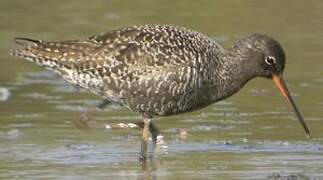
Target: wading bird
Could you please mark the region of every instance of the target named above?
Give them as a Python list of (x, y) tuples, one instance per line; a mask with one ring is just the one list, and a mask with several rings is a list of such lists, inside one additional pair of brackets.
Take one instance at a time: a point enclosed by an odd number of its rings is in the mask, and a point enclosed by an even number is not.
[(146, 159), (149, 130), (156, 141), (156, 134), (152, 125), (153, 115), (165, 116), (194, 111), (226, 98), (237, 92), (250, 80), (257, 77), (262, 77), (273, 80), (282, 95), (292, 106), (298, 119), (309, 137), (310, 133), (287, 88), (282, 76), (285, 64), (285, 54), (280, 44), (270, 37), (260, 34), (252, 34), (243, 39), (236, 42), (233, 47), (226, 50), (210, 38), (200, 33), (184, 28), (166, 25), (144, 25), (124, 28), (104, 33), (81, 40), (57, 41), (44, 41), (25, 38), (16, 38), (15, 41), (19, 46), (10, 53), (13, 55), (34, 62), (60, 75), (68, 82), (76, 86), (84, 88), (106, 100), (103, 105), (107, 102), (115, 102), (128, 109), (140, 113), (143, 119), (143, 129), (141, 145), (140, 160)]

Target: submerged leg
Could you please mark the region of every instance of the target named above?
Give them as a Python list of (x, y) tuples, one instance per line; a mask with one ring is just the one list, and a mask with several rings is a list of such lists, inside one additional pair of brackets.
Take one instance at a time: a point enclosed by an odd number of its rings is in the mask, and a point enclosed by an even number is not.
[(103, 100), (100, 104), (99, 103), (97, 107), (100, 109), (103, 109), (108, 105), (112, 103), (108, 100)]
[[(157, 138), (160, 134), (160, 132), (158, 128), (157, 128), (153, 122), (150, 122), (149, 131), (152, 137), (153, 144), (156, 144), (157, 140)], [(143, 129), (144, 127), (144, 122), (142, 121), (140, 122), (139, 122), (134, 123), (138, 126)]]
[[(83, 113), (85, 114), (82, 114), (81, 118), (75, 120), (74, 122), (77, 127), (81, 129), (136, 129), (138, 128), (143, 129), (144, 127), (144, 122), (142, 121), (140, 121), (132, 123), (107, 123), (104, 121), (97, 121), (90, 119), (90, 118), (87, 113)], [(152, 140), (154, 144), (156, 143), (157, 139), (160, 134), (159, 129), (155, 126), (153, 122), (150, 122), (150, 126), (149, 130), (152, 137)]]
[(139, 156), (140, 161), (146, 161), (147, 157), (148, 140), (150, 126), (151, 120), (152, 122), (152, 117), (149, 115), (145, 113), (143, 115), (143, 128), (141, 144), (140, 158)]
[(159, 129), (151, 122), (150, 125), (150, 131), (152, 138), (153, 144), (155, 145), (156, 144), (158, 135), (160, 135)]
[(151, 134), (152, 140), (154, 147), (154, 152), (166, 152), (167, 150), (167, 145), (164, 141), (164, 139), (159, 130), (152, 121), (152, 117), (148, 115), (144, 114), (143, 115), (143, 121), (140, 121), (132, 123), (108, 123), (100, 121), (91, 120), (88, 115), (89, 114), (84, 114), (80, 119), (76, 119), (74, 123), (75, 123), (78, 128), (83, 129), (107, 129), (111, 130), (116, 129), (129, 129), (142, 128), (143, 130), (141, 144), (140, 160), (143, 161), (146, 159), (148, 144), (149, 133)]

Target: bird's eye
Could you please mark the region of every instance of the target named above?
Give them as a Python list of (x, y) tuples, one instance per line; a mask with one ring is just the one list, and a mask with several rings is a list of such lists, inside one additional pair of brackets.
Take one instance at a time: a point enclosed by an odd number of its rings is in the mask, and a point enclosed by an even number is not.
[(271, 65), (275, 64), (276, 63), (276, 59), (275, 58), (271, 56), (267, 56), (265, 59), (266, 64)]

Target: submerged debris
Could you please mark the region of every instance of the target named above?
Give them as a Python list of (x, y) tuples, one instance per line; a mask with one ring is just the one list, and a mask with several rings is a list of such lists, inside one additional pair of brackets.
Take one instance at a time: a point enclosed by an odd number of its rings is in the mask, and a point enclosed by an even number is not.
[(0, 131), (0, 139), (13, 140), (18, 139), (19, 135), (20, 135), (20, 131), (17, 129), (11, 129), (6, 132), (4, 132)]
[(312, 179), (312, 178), (306, 175), (299, 173), (295, 174), (291, 174), (277, 173), (273, 173), (268, 176), (268, 179), (271, 180), (308, 180)]
[(11, 95), (10, 91), (6, 88), (4, 87), (0, 87), (0, 101), (8, 101), (11, 96)]

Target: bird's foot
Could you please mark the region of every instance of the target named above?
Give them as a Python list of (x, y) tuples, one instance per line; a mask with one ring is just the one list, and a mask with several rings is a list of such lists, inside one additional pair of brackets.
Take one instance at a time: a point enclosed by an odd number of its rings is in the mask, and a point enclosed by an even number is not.
[(139, 159), (138, 157), (140, 163), (146, 163), (147, 161), (147, 157), (142, 155), (139, 155)]
[(88, 114), (86, 113), (84, 113), (80, 116), (81, 117), (74, 120), (74, 124), (75, 124), (77, 128), (82, 129), (90, 129), (88, 122), (90, 121), (90, 118)]
[(167, 154), (168, 152), (168, 146), (166, 142), (164, 140), (164, 136), (160, 134), (157, 137), (156, 144), (155, 142), (154, 149), (154, 153), (158, 155), (159, 154)]
[(77, 128), (82, 129), (106, 129), (106, 125), (105, 123), (96, 121), (90, 118), (91, 117), (87, 114), (89, 113), (83, 113), (79, 119), (75, 119), (74, 122)]
[(107, 106), (111, 104), (112, 103), (108, 100), (103, 100), (99, 105), (98, 103), (97, 108), (101, 109), (101, 110), (105, 108)]

